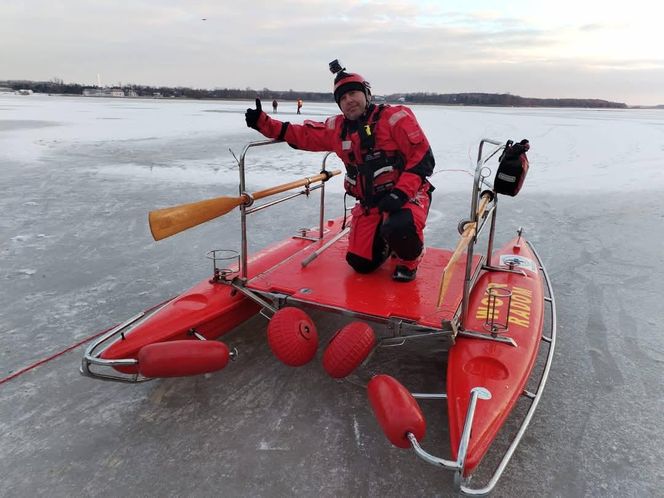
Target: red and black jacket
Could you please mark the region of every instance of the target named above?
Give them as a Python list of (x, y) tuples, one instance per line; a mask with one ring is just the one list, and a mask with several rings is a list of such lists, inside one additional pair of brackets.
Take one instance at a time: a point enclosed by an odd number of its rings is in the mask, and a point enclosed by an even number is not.
[(411, 110), (404, 106), (375, 105), (371, 104), (361, 118), (355, 121), (348, 121), (342, 114), (328, 118), (325, 122), (305, 120), (303, 125), (278, 122), (263, 112), (258, 121), (258, 130), (267, 137), (283, 140), (295, 148), (312, 151), (334, 151), (346, 166), (345, 186), (347, 191), (367, 207), (373, 207), (384, 194), (394, 188), (399, 189), (409, 198), (414, 198), (417, 192), (423, 188), (429, 191), (430, 186), (426, 178), (432, 174), (435, 163), (429, 143)]

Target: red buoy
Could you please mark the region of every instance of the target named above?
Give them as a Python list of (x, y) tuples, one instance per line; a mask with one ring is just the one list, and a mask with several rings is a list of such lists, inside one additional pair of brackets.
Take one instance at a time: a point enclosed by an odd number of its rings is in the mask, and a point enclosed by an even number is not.
[(334, 378), (343, 378), (347, 376), (363, 362), (376, 344), (376, 337), (372, 328), (368, 324), (357, 321), (346, 325), (337, 332), (331, 340), (324, 353), (322, 362), (324, 368), (329, 375)]
[(149, 344), (140, 349), (138, 355), (138, 370), (141, 375), (152, 378), (167, 377), (175, 377), (197, 375), (221, 370), (227, 365), (229, 358), (229, 349), (226, 344), (216, 341), (205, 341), (193, 340), (178, 340)]
[(277, 311), (270, 320), (267, 333), (268, 343), (275, 356), (287, 366), (302, 366), (314, 358), (318, 345), (318, 336), (316, 328), (311, 318), (301, 309), (292, 307), (286, 307)]
[(368, 385), (368, 396), (376, 418), (390, 442), (399, 448), (410, 448), (411, 444), (407, 437), (407, 433), (412, 433), (419, 442), (425, 436), (426, 423), (418, 403), (408, 390), (394, 378), (388, 375), (381, 374), (372, 378)]

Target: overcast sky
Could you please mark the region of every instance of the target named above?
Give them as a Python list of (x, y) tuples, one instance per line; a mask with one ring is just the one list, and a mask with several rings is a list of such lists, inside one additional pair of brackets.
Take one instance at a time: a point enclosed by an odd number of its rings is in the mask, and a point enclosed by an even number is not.
[(337, 57), (348, 69), (362, 74), (371, 82), (375, 94), (420, 91), (443, 93), (468, 92), (510, 93), (526, 97), (559, 98), (600, 98), (635, 105), (664, 104), (664, 32), (661, 6), (655, 1), (606, 2), (577, 0), (472, 0), (428, 1), (396, 0), (244, 0), (187, 1), (169, 0), (0, 0), (0, 79), (62, 79), (67, 82), (96, 83), (98, 73), (104, 86), (128, 83), (209, 88), (215, 87), (315, 91), (331, 91), (331, 77), (326, 64)]

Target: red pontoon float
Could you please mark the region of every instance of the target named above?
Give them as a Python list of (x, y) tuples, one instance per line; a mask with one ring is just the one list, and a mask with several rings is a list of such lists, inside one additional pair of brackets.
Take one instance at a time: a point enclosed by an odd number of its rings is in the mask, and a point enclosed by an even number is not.
[[(356, 274), (345, 262), (348, 232), (343, 219), (326, 220), (324, 212), (324, 182), (340, 172), (325, 170), (326, 155), (321, 174), (251, 194), (245, 192), (245, 156), (250, 148), (275, 143), (271, 141), (252, 142), (244, 148), (239, 164), (241, 194), (150, 212), (150, 227), (156, 241), (239, 208), (241, 213), (241, 251), (212, 251), (208, 254), (214, 263), (213, 276), (185, 292), (114, 327), (88, 347), (82, 360), (81, 373), (89, 377), (126, 382), (141, 382), (152, 378), (196, 375), (223, 369), (238, 352), (215, 340), (259, 312), (269, 319), (267, 342), (277, 358), (290, 366), (300, 366), (315, 358), (319, 337), (314, 323), (302, 308), (317, 308), (354, 318), (331, 339), (322, 357), (324, 369), (334, 378), (343, 378), (366, 362), (374, 348), (435, 336), (447, 344), (447, 393), (411, 393), (391, 375), (376, 375), (368, 382), (368, 397), (378, 421), (390, 441), (398, 447), (412, 448), (419, 457), (434, 465), (454, 471), (456, 490), (467, 495), (487, 495), (496, 485), (528, 425), (540, 399), (552, 361), (556, 334), (555, 302), (549, 279), (538, 254), (519, 229), (515, 238), (498, 250), (493, 249), (498, 197), (496, 185), (515, 180), (518, 184), (509, 195), (516, 195), (525, 176), (498, 170), (495, 181), (490, 183), (487, 162), (510, 145), (486, 139), (480, 142), (471, 198), (470, 218), (459, 223), (460, 241), (453, 251), (428, 246), (414, 282), (394, 283), (390, 277), (394, 263), (389, 260), (376, 273)], [(247, 216), (254, 212), (318, 189), (321, 194), (319, 225), (249, 257), (247, 249)], [(482, 488), (471, 488), (468, 480), (488, 450), (515, 405), (521, 397), (531, 402), (518, 430), (489, 481)], [(425, 431), (425, 421), (417, 400), (447, 400), (452, 459), (436, 457), (419, 446)], [(302, 187), (300, 191), (255, 207), (255, 200)], [(475, 248), (480, 234), (488, 227), (487, 252), (477, 255)], [(542, 342), (546, 347), (538, 373), (533, 372)], [(380, 338), (368, 323), (384, 324)], [(529, 392), (527, 382), (538, 377), (537, 387)], [(487, 144), (494, 147), (485, 154)]]

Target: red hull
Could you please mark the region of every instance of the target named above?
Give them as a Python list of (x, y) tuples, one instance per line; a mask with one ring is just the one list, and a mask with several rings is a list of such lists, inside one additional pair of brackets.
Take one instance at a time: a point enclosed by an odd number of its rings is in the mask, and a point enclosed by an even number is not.
[[(437, 307), (437, 295), (440, 282), (440, 268), (444, 267), (451, 255), (450, 251), (433, 248), (428, 248), (419, 269), (417, 279), (409, 283), (395, 283), (391, 278), (395, 261), (389, 261), (374, 273), (366, 275), (356, 273), (346, 264), (347, 235), (322, 253), (306, 267), (301, 266), (302, 261), (341, 230), (341, 219), (327, 222), (325, 238), (317, 243), (299, 238), (292, 238), (260, 252), (249, 261), (247, 288), (258, 293), (279, 293), (306, 304), (334, 309), (344, 309), (367, 316), (403, 318), (427, 327), (440, 328), (443, 322), (452, 319), (461, 301), (464, 272), (462, 262), (455, 266), (443, 306)], [(208, 339), (215, 339), (230, 331), (258, 312), (260, 308), (255, 302), (226, 285), (205, 280), (177, 297), (147, 313), (146, 317), (133, 326), (100, 354), (101, 359), (133, 359), (144, 346), (154, 343), (191, 338), (191, 328)], [(137, 366), (115, 366), (117, 370), (127, 374), (137, 373)], [(476, 256), (473, 265), (475, 269), (480, 262)]]
[[(119, 339), (100, 354), (102, 359), (122, 359), (136, 358), (141, 348), (153, 343), (191, 338), (189, 333), (192, 328), (208, 339), (215, 339), (228, 332), (257, 313), (261, 308), (241, 293), (234, 292), (230, 286), (205, 280), (166, 303), (124, 334), (124, 339)], [(250, 278), (279, 265), (298, 252), (311, 245), (311, 241), (300, 238), (290, 238), (285, 241), (265, 249), (249, 260), (247, 273)], [(340, 231), (340, 223), (335, 221), (328, 224), (324, 240), (333, 236)], [(131, 374), (137, 373), (137, 367), (133, 366), (115, 367), (121, 372)]]
[[(447, 372), (448, 411), (452, 454), (456, 460), (472, 387), (486, 387), (492, 395), (491, 400), (478, 400), (465, 466), (465, 475), (471, 474), (483, 457), (523, 391), (535, 363), (542, 334), (544, 305), (543, 278), (538, 268), (538, 260), (523, 240), (515, 239), (493, 255), (492, 265), (499, 266), (508, 261), (511, 255), (518, 256), (522, 263), (514, 269), (525, 271), (526, 275), (495, 271), (483, 273), (471, 292), (468, 315), (465, 324), (465, 331), (485, 331), (485, 321), (488, 313), (486, 289), (490, 287), (509, 289), (512, 293), (512, 298), (508, 330), (499, 335), (512, 338), (516, 343), (516, 347), (505, 343), (466, 337), (458, 337), (449, 354)], [(507, 301), (503, 300), (497, 304), (495, 318), (500, 323), (506, 315)]]

